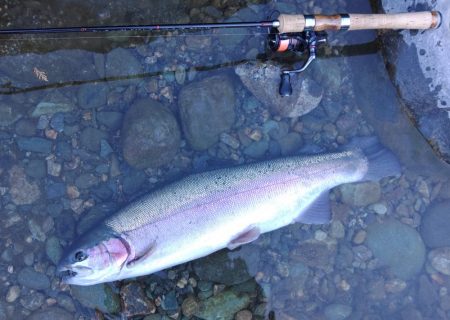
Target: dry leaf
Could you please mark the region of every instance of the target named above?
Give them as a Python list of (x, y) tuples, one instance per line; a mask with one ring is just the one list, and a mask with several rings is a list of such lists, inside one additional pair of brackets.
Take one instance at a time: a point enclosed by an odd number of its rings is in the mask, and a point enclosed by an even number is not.
[(38, 69), (39, 68), (34, 67), (33, 70), (34, 75), (40, 80), (43, 81), (48, 82), (48, 78), (46, 72)]

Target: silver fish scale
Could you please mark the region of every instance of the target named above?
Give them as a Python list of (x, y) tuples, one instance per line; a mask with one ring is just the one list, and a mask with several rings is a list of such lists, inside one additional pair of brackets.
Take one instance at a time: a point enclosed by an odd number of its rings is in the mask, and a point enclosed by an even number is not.
[(362, 165), (367, 167), (367, 162), (362, 152), (355, 150), (336, 153), (305, 157), (291, 157), (206, 172), (189, 176), (179, 181), (166, 186), (143, 197), (127, 206), (105, 221), (106, 225), (119, 233), (125, 233), (142, 227), (148, 224), (165, 219), (178, 212), (202, 205), (212, 200), (211, 195), (238, 193), (245, 184), (247, 189), (253, 186), (252, 182), (257, 180), (270, 183), (272, 177), (282, 173), (286, 173), (286, 177), (302, 175), (300, 169), (320, 173), (323, 169), (323, 165), (331, 163), (337, 167), (353, 165), (355, 170)]

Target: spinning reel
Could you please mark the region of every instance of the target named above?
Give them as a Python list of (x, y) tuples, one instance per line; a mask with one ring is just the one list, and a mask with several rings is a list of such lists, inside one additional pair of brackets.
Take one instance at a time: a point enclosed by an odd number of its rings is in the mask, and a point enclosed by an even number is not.
[(298, 33), (279, 33), (276, 28), (271, 28), (268, 41), (269, 47), (273, 52), (283, 52), (290, 51), (302, 54), (307, 53), (308, 57), (305, 63), (299, 68), (291, 70), (283, 70), (281, 74), (281, 79), (279, 89), (279, 94), (282, 96), (290, 96), (292, 93), (292, 86), (290, 80), (290, 74), (300, 73), (307, 69), (310, 64), (316, 57), (316, 47), (320, 44), (327, 42), (327, 36), (325, 32), (317, 32), (310, 30)]

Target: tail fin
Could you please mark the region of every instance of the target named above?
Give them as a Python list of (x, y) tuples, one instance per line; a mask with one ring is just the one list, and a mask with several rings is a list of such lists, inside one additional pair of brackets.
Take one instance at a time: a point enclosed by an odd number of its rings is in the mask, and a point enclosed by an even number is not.
[(362, 137), (358, 138), (354, 138), (346, 148), (355, 149), (360, 149), (364, 153), (368, 160), (368, 171), (362, 180), (368, 180), (372, 181), (379, 180), (384, 177), (391, 176), (399, 176), (401, 173), (401, 166), (394, 154), (389, 150), (381, 145), (376, 137)]

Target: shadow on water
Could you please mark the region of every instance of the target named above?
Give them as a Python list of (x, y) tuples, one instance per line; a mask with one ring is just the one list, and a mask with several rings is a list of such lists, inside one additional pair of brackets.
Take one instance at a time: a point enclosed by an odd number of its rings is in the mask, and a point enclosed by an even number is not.
[[(148, 320), (165, 319), (235, 319), (265, 319), (291, 320), (314, 319), (446, 319), (450, 309), (448, 269), (438, 267), (432, 257), (448, 258), (448, 203), (450, 196), (449, 167), (440, 161), (406, 116), (385, 70), (376, 33), (364, 32), (330, 34), (330, 45), (320, 49), (318, 60), (298, 80), (315, 82), (322, 93), (321, 101), (315, 109), (305, 115), (288, 118), (270, 113), (265, 101), (260, 101), (233, 71), (237, 66), (256, 61), (263, 64), (270, 60), (286, 66), (299, 61), (297, 56), (281, 57), (267, 53), (264, 32), (253, 34), (238, 31), (231, 33), (190, 33), (183, 36), (147, 38), (135, 42), (133, 38), (93, 40), (34, 39), (29, 42), (0, 43), (0, 85), (0, 240), (3, 250), (0, 254), (0, 277), (5, 284), (1, 289), (0, 319), (62, 319), (98, 317), (117, 319), (121, 316)], [(333, 222), (322, 226), (294, 224), (262, 236), (254, 242), (231, 251), (223, 250), (210, 256), (141, 278), (83, 288), (61, 284), (54, 269), (64, 250), (75, 238), (137, 197), (189, 173), (207, 170), (226, 164), (230, 166), (296, 154), (336, 150), (354, 137), (375, 135), (399, 157), (405, 170), (400, 178), (336, 187), (330, 194)], [(288, 12), (313, 12), (325, 8), (324, 12), (372, 12), (368, 2), (319, 1), (315, 3), (235, 1), (161, 1), (150, 5), (133, 1), (100, 8), (95, 0), (82, 4), (69, 1), (26, 2), (29, 8), (19, 15), (21, 6), (12, 0), (7, 17), (1, 22), (20, 26), (41, 25), (48, 20), (60, 25), (137, 23), (158, 20), (164, 22), (215, 21), (232, 17), (245, 21), (262, 19), (273, 9)], [(175, 151), (162, 148), (146, 157), (160, 159), (158, 165), (149, 169), (137, 153), (132, 160), (125, 152), (125, 126), (128, 110), (144, 97), (151, 108), (163, 105), (179, 125), (182, 138), (168, 134), (166, 145), (173, 143)], [(209, 125), (193, 137), (186, 135), (190, 122), (202, 125), (195, 117), (187, 118), (181, 111), (180, 95), (197, 85), (191, 96), (198, 99), (202, 90), (212, 90), (207, 111), (217, 105), (235, 114), (230, 125), (205, 148), (200, 147), (228, 118), (222, 113), (201, 119)], [(134, 144), (132, 150), (140, 150), (141, 145), (156, 142), (166, 133), (156, 130)], [(272, 86), (266, 79), (259, 79), (264, 89)], [(444, 203), (444, 209), (436, 211), (434, 203)], [(222, 86), (213, 86), (211, 79), (220, 79)], [(151, 125), (170, 122), (163, 117)]]

